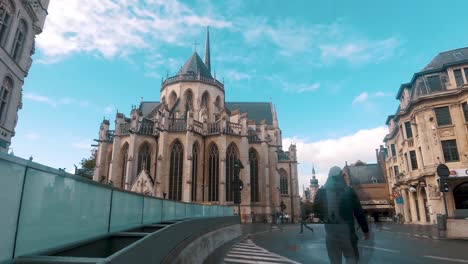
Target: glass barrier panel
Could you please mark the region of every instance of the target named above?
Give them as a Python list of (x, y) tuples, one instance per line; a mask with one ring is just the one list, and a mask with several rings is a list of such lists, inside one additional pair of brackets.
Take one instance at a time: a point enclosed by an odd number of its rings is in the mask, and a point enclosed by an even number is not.
[(96, 185), (76, 180), (72, 178), (28, 168), (26, 176), (20, 219), (18, 229), (16, 256), (27, 254), (40, 250), (45, 250), (107, 233), (108, 227), (109, 213), (111, 190), (106, 188), (102, 188)]
[(18, 213), (24, 176), (25, 167), (5, 160), (0, 160), (0, 177), (2, 181), (0, 185), (0, 210), (1, 214), (0, 221), (0, 232), (2, 238), (0, 240), (0, 262), (12, 259)]
[(171, 220), (175, 220), (176, 217), (175, 212), (175, 202), (170, 200), (163, 200), (163, 213), (162, 217), (163, 221)]
[(142, 224), (143, 202), (143, 197), (138, 195), (133, 194), (114, 190), (112, 197), (112, 212), (110, 226), (110, 232), (125, 230)]
[(185, 218), (185, 205), (184, 203), (176, 202), (176, 219), (181, 219)]
[(143, 222), (144, 224), (148, 224), (160, 222), (162, 221), (162, 200), (149, 197), (144, 197), (144, 207)]

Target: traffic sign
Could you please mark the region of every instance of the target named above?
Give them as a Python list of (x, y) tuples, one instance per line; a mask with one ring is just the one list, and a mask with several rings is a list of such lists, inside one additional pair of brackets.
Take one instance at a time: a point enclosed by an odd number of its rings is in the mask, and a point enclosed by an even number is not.
[(441, 178), (445, 178), (449, 177), (450, 173), (450, 171), (448, 167), (444, 164), (439, 164), (436, 171), (437, 171), (437, 175)]
[(403, 197), (399, 196), (401, 197), (397, 197), (396, 199), (396, 203), (399, 204), (403, 204)]

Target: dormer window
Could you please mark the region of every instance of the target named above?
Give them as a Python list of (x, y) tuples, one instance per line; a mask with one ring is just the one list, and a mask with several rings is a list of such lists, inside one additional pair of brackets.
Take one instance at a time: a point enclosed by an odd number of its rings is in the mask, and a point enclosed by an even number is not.
[(463, 85), (464, 83), (463, 77), (462, 74), (461, 69), (457, 69), (455, 70), (454, 71), (454, 75), (456, 83), (456, 86), (459, 87)]
[(426, 77), (427, 81), (430, 91), (431, 92), (433, 92), (442, 91), (443, 89), (441, 82), (440, 77), (439, 75), (434, 75)]

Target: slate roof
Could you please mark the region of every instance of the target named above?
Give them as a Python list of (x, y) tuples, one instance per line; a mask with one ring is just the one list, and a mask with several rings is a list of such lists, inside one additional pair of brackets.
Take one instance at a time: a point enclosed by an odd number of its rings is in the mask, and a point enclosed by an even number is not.
[(367, 165), (357, 166), (351, 166), (353, 165), (346, 167), (348, 168), (350, 180), (352, 185), (365, 184), (370, 184), (374, 183), (373, 178), (377, 179), (377, 183), (385, 183), (385, 178), (382, 171), (381, 166), (378, 164), (365, 164)]
[(269, 102), (225, 102), (225, 106), (229, 111), (233, 111), (239, 109), (242, 114), (246, 112), (249, 120), (255, 120), (256, 124), (260, 124), (264, 118), (269, 125), (273, 124), (273, 117), (271, 107)]
[(213, 78), (211, 75), (210, 71), (200, 57), (197, 52), (194, 52), (191, 56), (182, 67), (180, 71), (179, 70), (178, 75), (185, 74), (194, 74), (198, 75), (199, 74), (204, 77), (209, 78)]
[(155, 108), (159, 106), (160, 102), (142, 102), (140, 105), (139, 109), (143, 114), (143, 116), (146, 116), (152, 112)]
[(424, 71), (439, 69), (440, 69), (446, 66), (446, 65), (468, 60), (468, 47), (464, 47), (466, 48), (462, 48), (448, 51), (439, 53), (423, 70)]

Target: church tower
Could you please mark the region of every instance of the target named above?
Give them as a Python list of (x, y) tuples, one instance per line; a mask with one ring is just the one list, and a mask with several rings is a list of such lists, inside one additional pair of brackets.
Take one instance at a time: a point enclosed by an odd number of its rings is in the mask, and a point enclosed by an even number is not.
[(310, 193), (310, 201), (314, 202), (313, 201), (317, 192), (319, 188), (318, 180), (316, 178), (316, 174), (314, 166), (313, 165), (312, 172), (312, 179), (310, 181), (310, 185), (309, 189)]

